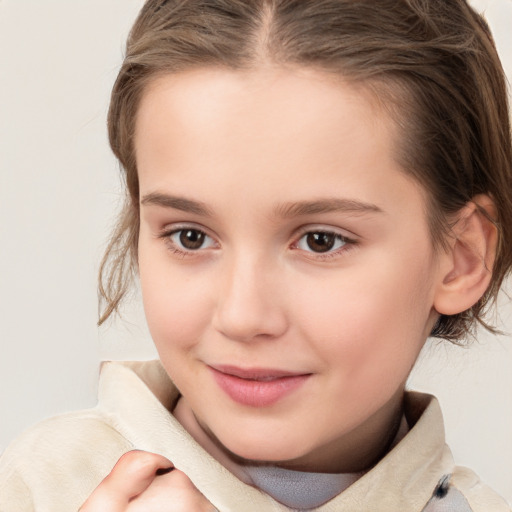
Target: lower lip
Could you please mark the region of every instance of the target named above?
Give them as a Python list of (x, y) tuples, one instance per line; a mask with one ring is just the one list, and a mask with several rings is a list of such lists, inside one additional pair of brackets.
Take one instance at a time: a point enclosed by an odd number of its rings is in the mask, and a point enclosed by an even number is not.
[(270, 406), (299, 388), (310, 376), (310, 374), (287, 376), (268, 381), (261, 381), (245, 379), (211, 369), (214, 377), (220, 388), (234, 401), (240, 404), (253, 407), (263, 407)]

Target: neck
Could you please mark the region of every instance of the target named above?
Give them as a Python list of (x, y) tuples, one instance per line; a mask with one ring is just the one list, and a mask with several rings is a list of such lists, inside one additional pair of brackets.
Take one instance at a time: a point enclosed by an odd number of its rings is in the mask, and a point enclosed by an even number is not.
[(404, 390), (402, 386), (387, 403), (355, 429), (336, 440), (309, 453), (291, 460), (266, 462), (262, 461), (251, 461), (238, 457), (221, 444), (209, 430), (198, 421), (188, 403), (183, 397), (179, 401), (173, 413), (178, 420), (196, 441), (214, 458), (241, 480), (250, 483), (243, 469), (244, 465), (262, 465), (269, 464), (288, 469), (299, 471), (322, 473), (357, 473), (366, 470), (374, 465), (389, 451), (391, 444), (395, 438), (403, 415), (402, 405)]
[(374, 466), (389, 450), (397, 434), (403, 414), (403, 403), (404, 389), (400, 388), (389, 401), (362, 424), (333, 442), (318, 448), (312, 452), (292, 460), (279, 462), (275, 465), (288, 469), (321, 473), (357, 473), (365, 471)]

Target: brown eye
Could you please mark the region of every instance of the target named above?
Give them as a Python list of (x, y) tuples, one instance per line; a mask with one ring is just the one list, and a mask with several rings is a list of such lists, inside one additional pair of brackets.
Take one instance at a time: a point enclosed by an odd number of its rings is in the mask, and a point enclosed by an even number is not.
[(302, 236), (297, 244), (297, 247), (302, 250), (315, 253), (322, 253), (333, 252), (349, 243), (347, 239), (338, 233), (326, 231), (313, 231), (306, 233)]
[(306, 242), (308, 246), (312, 251), (317, 252), (327, 252), (333, 248), (336, 240), (336, 236), (332, 233), (326, 233), (320, 232), (318, 233), (310, 233), (306, 235)]
[(180, 245), (184, 248), (188, 250), (197, 250), (201, 248), (204, 244), (206, 235), (202, 232), (198, 230), (194, 229), (183, 229), (178, 232)]
[(160, 237), (163, 238), (173, 253), (184, 255), (201, 252), (205, 250), (218, 248), (218, 245), (214, 239), (202, 230), (194, 227), (184, 227), (161, 233)]

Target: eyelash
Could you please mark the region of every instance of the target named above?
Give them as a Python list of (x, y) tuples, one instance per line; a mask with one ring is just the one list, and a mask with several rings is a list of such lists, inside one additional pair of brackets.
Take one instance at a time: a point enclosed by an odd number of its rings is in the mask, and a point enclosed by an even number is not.
[(204, 230), (194, 226), (188, 226), (184, 226), (176, 227), (170, 230), (165, 230), (161, 232), (158, 236), (158, 238), (163, 239), (168, 248), (173, 254), (178, 256), (182, 258), (193, 256), (199, 253), (200, 249), (204, 249), (201, 247), (196, 250), (181, 248), (172, 240), (172, 236), (187, 231), (193, 231), (200, 234), (212, 240), (214, 239), (207, 234)]
[[(300, 250), (309, 255), (308, 257), (317, 260), (323, 261), (341, 256), (354, 249), (358, 244), (357, 240), (348, 237), (334, 230), (322, 228), (309, 227), (301, 232), (300, 232), (296, 242), (291, 245), (292, 249)], [(334, 250), (330, 249), (324, 252), (307, 251), (299, 247), (300, 241), (309, 235), (320, 235), (326, 235), (334, 237), (335, 242), (342, 242), (343, 245)]]
[[(299, 250), (310, 255), (309, 258), (321, 261), (337, 257), (355, 248), (359, 243), (355, 240), (345, 236), (333, 230), (322, 228), (315, 229), (313, 228), (308, 228), (299, 233), (295, 241), (289, 247), (294, 250)], [(203, 230), (194, 226), (180, 226), (172, 229), (162, 231), (157, 237), (163, 239), (170, 251), (181, 258), (192, 257), (198, 254), (202, 250), (206, 250), (202, 246), (197, 249), (190, 249), (180, 248), (172, 239), (173, 236), (186, 231), (193, 231), (214, 241), (212, 237)], [(335, 240), (334, 243), (341, 242), (344, 244), (334, 250), (330, 249), (324, 252), (308, 251), (299, 247), (301, 240), (310, 235), (320, 235), (324, 235), (333, 236)]]

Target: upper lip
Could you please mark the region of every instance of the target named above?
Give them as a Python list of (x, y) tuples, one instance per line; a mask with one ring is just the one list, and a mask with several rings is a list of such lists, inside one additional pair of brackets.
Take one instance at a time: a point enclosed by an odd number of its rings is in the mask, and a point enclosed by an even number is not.
[(280, 378), (304, 375), (310, 374), (306, 372), (299, 372), (269, 368), (244, 368), (228, 365), (210, 365), (211, 368), (219, 372), (229, 375), (237, 377), (242, 379), (255, 380), (276, 379)]

